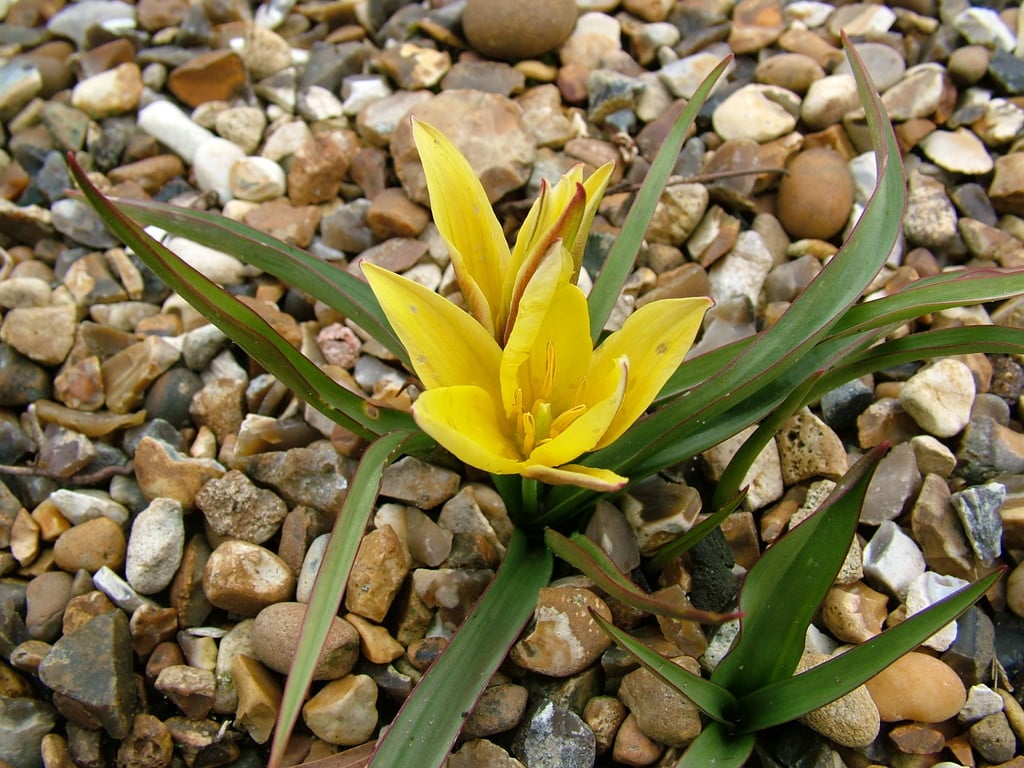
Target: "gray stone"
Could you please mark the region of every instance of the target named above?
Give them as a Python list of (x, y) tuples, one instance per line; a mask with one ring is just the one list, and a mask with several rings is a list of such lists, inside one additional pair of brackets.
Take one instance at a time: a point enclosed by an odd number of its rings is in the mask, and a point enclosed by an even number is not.
[(133, 520), (127, 547), (126, 562), (126, 574), (129, 584), (137, 591), (143, 594), (153, 594), (166, 588), (172, 581), (181, 562), (185, 540), (183, 513), (180, 503), (171, 499), (157, 498)]
[(119, 245), (120, 241), (109, 231), (92, 207), (79, 200), (67, 198), (56, 202), (50, 208), (53, 226), (60, 233), (75, 241), (94, 248), (106, 249)]
[(576, 768), (592, 768), (596, 758), (596, 740), (592, 731), (578, 715), (549, 701), (542, 704), (529, 717), (517, 733), (513, 743), (513, 753), (529, 768), (562, 768), (567, 765)]
[(975, 553), (984, 566), (988, 567), (1001, 553), (1001, 543), (1003, 528), (1000, 510), (1006, 497), (1006, 487), (1000, 483), (993, 482), (983, 485), (971, 487), (952, 495), (951, 502), (959, 517), (969, 540)]
[(53, 730), (56, 724), (56, 714), (51, 706), (44, 702), (28, 698), (13, 698), (6, 696), (0, 696), (0, 760), (5, 761), (15, 768), (42, 768), (41, 744), (44, 737)]

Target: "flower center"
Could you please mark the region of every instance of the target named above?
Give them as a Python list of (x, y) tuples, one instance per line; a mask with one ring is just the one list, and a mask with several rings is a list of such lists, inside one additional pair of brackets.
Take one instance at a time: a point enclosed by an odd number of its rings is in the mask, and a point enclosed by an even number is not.
[(524, 458), (529, 457), (533, 450), (555, 438), (566, 429), (588, 409), (584, 401), (586, 389), (586, 378), (580, 379), (570, 401), (574, 404), (557, 414), (552, 403), (555, 386), (556, 362), (554, 346), (550, 341), (546, 347), (544, 375), (539, 389), (532, 393), (532, 403), (527, 409), (526, 396), (522, 387), (516, 389), (513, 399), (513, 411), (512, 416), (515, 420), (518, 445)]

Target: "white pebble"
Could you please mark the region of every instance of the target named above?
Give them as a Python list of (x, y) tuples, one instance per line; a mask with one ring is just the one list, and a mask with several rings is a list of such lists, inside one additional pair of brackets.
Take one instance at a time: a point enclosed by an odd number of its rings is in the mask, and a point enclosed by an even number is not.
[(193, 122), (183, 111), (169, 101), (161, 100), (150, 104), (138, 112), (137, 123), (140, 128), (176, 153), (189, 165), (193, 164), (196, 151), (200, 145), (215, 137), (212, 133)]
[(141, 594), (153, 594), (167, 587), (173, 579), (181, 562), (185, 538), (181, 503), (170, 499), (156, 498), (134, 519), (128, 541), (126, 557), (126, 574), (129, 584)]

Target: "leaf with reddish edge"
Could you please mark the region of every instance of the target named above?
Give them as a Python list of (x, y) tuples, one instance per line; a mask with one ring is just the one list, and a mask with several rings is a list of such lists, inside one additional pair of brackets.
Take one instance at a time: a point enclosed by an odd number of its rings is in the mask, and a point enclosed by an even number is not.
[(127, 245), (173, 290), (184, 298), (301, 398), (334, 421), (362, 437), (369, 439), (396, 429), (415, 428), (411, 415), (377, 405), (338, 384), (290, 344), (256, 312), (229, 294), (145, 233), (141, 227), (120, 211), (95, 188), (72, 155), (68, 154), (69, 169), (85, 197), (113, 233)]
[(351, 481), (345, 501), (337, 517), (311, 593), (291, 669), (287, 679), (275, 730), (269, 764), (271, 768), (279, 765), (298, 717), (332, 621), (337, 614), (352, 565), (368, 521), (373, 512), (383, 471), (390, 462), (427, 439), (423, 433), (411, 430), (400, 430), (383, 436), (369, 446), (363, 455)]
[[(737, 613), (718, 613), (697, 609), (687, 603), (665, 597), (657, 597), (644, 592), (619, 571), (615, 564), (603, 550), (587, 537), (578, 533), (569, 538), (550, 528), (545, 530), (545, 543), (556, 555), (581, 571), (610, 596), (641, 611), (683, 620), (690, 620), (702, 623), (719, 623), (739, 617)], [(673, 591), (672, 597), (679, 597)]]

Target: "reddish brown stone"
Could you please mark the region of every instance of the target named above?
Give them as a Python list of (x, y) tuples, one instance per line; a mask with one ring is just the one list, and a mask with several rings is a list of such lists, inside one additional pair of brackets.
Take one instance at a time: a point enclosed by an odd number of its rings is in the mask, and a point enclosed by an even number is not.
[(319, 224), (321, 213), (320, 209), (312, 205), (292, 206), (284, 197), (276, 200), (261, 204), (245, 215), (244, 222), (249, 225), (291, 244), (304, 248), (310, 244)]
[(168, 86), (172, 93), (179, 99), (192, 107), (214, 100), (229, 100), (238, 88), (245, 84), (246, 78), (244, 63), (238, 54), (229, 50), (217, 50), (197, 55), (187, 63), (176, 68), (169, 75)]

